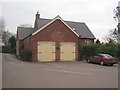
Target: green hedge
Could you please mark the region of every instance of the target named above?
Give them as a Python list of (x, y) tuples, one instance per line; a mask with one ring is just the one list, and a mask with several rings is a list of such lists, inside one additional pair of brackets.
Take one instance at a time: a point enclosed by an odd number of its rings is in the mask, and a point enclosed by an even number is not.
[(81, 56), (85, 57), (93, 55), (97, 53), (97, 49), (98, 45), (96, 44), (97, 45), (93, 44), (86, 44), (82, 46), (81, 49)]
[(106, 44), (86, 44), (81, 46), (81, 56), (84, 57), (90, 56), (94, 55), (98, 53), (106, 53), (112, 55), (112, 56), (120, 58), (120, 44), (108, 43)]
[(14, 48), (16, 47), (12, 48), (9, 46), (2, 46), (2, 53), (6, 53), (15, 54), (16, 52), (16, 48)]
[(115, 57), (118, 57), (118, 49), (119, 49), (117, 44), (109, 43), (111, 44), (105, 44), (101, 45), (98, 49), (98, 53), (107, 53)]

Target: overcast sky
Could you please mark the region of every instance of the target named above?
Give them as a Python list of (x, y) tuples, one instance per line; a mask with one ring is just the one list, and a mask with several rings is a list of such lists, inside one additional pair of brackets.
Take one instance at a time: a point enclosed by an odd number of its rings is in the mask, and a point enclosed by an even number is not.
[(13, 33), (16, 33), (17, 29), (17, 25), (18, 26), (22, 24), (29, 24), (33, 26), (34, 25), (35, 15), (38, 10), (41, 16), (39, 17), (52, 19), (58, 15), (60, 15), (62, 19), (69, 21), (84, 22), (85, 22), (96, 38), (100, 38), (101, 39), (107, 35), (107, 33), (117, 25), (117, 23), (113, 18), (114, 14), (113, 11), (118, 4), (118, 1), (120, 0), (37, 0), (12, 0), (12, 2), (8, 0), (0, 1), (0, 13), (0, 17), (3, 16), (5, 20), (6, 24), (6, 29)]

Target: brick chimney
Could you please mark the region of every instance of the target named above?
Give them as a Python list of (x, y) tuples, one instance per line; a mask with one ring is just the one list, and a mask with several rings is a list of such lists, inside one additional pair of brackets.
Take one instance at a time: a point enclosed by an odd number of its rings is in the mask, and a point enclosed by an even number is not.
[(38, 29), (37, 20), (40, 19), (40, 15), (38, 11), (37, 12), (36, 16), (35, 14), (35, 19), (34, 28), (37, 30)]
[(39, 19), (40, 17), (40, 15), (38, 11), (37, 10), (36, 19)]

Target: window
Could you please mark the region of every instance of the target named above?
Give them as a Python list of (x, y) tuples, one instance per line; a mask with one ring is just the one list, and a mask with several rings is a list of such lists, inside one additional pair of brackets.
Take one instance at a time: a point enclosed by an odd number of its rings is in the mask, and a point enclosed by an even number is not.
[(101, 57), (98, 55), (93, 56), (96, 58)]
[(114, 58), (110, 55), (106, 54), (101, 54), (105, 57), (108, 58)]
[(91, 42), (91, 40), (86, 39), (85, 42), (86, 44), (90, 44)]

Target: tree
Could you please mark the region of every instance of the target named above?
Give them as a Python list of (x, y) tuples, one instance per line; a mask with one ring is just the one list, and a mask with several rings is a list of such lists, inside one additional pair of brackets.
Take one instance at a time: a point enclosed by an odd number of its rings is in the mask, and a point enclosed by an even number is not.
[(15, 36), (11, 36), (13, 37), (10, 37), (9, 41), (9, 45), (11, 49), (11, 52), (15, 53), (16, 49), (16, 40)]
[[(120, 43), (120, 8), (119, 4), (116, 8), (115, 10), (114, 8), (114, 19), (117, 20), (118, 23), (117, 28), (116, 27), (113, 31), (113, 35), (116, 37), (113, 37), (117, 39), (117, 43)], [(118, 3), (120, 3), (119, 1)]]
[(0, 19), (0, 43), (4, 43), (5, 45), (5, 39), (3, 35), (5, 30), (5, 21), (2, 16)]
[(11, 48), (15, 48), (16, 46), (16, 40), (15, 36), (11, 36), (13, 37), (10, 37), (9, 42), (9, 44)]
[(109, 39), (109, 43), (114, 43), (114, 40), (113, 39)]
[(118, 22), (117, 29), (118, 27), (118, 32), (120, 35), (120, 6), (117, 6), (115, 10), (114, 8), (115, 17), (114, 15), (115, 20), (119, 21)]
[(96, 44), (100, 44), (100, 42), (98, 38), (96, 41)]
[(118, 34), (116, 29), (113, 29), (109, 31), (109, 32), (105, 37), (105, 41), (107, 41), (108, 43), (112, 43), (110, 42), (115, 43), (120, 43), (120, 34)]
[(14, 53), (15, 55), (16, 51), (16, 40), (15, 36), (12, 36), (9, 38), (8, 45), (4, 46), (2, 46), (2, 53), (12, 53), (13, 54)]
[(0, 18), (0, 40), (1, 38), (0, 43), (1, 43), (5, 45), (6, 46), (7, 46), (9, 42), (9, 38), (13, 35), (14, 35), (14, 34), (10, 32), (11, 31), (5, 29), (6, 26), (4, 18)]
[(0, 31), (4, 30), (3, 31), (5, 30), (5, 25), (6, 27), (5, 22), (5, 21), (3, 17), (1, 17), (0, 20)]

